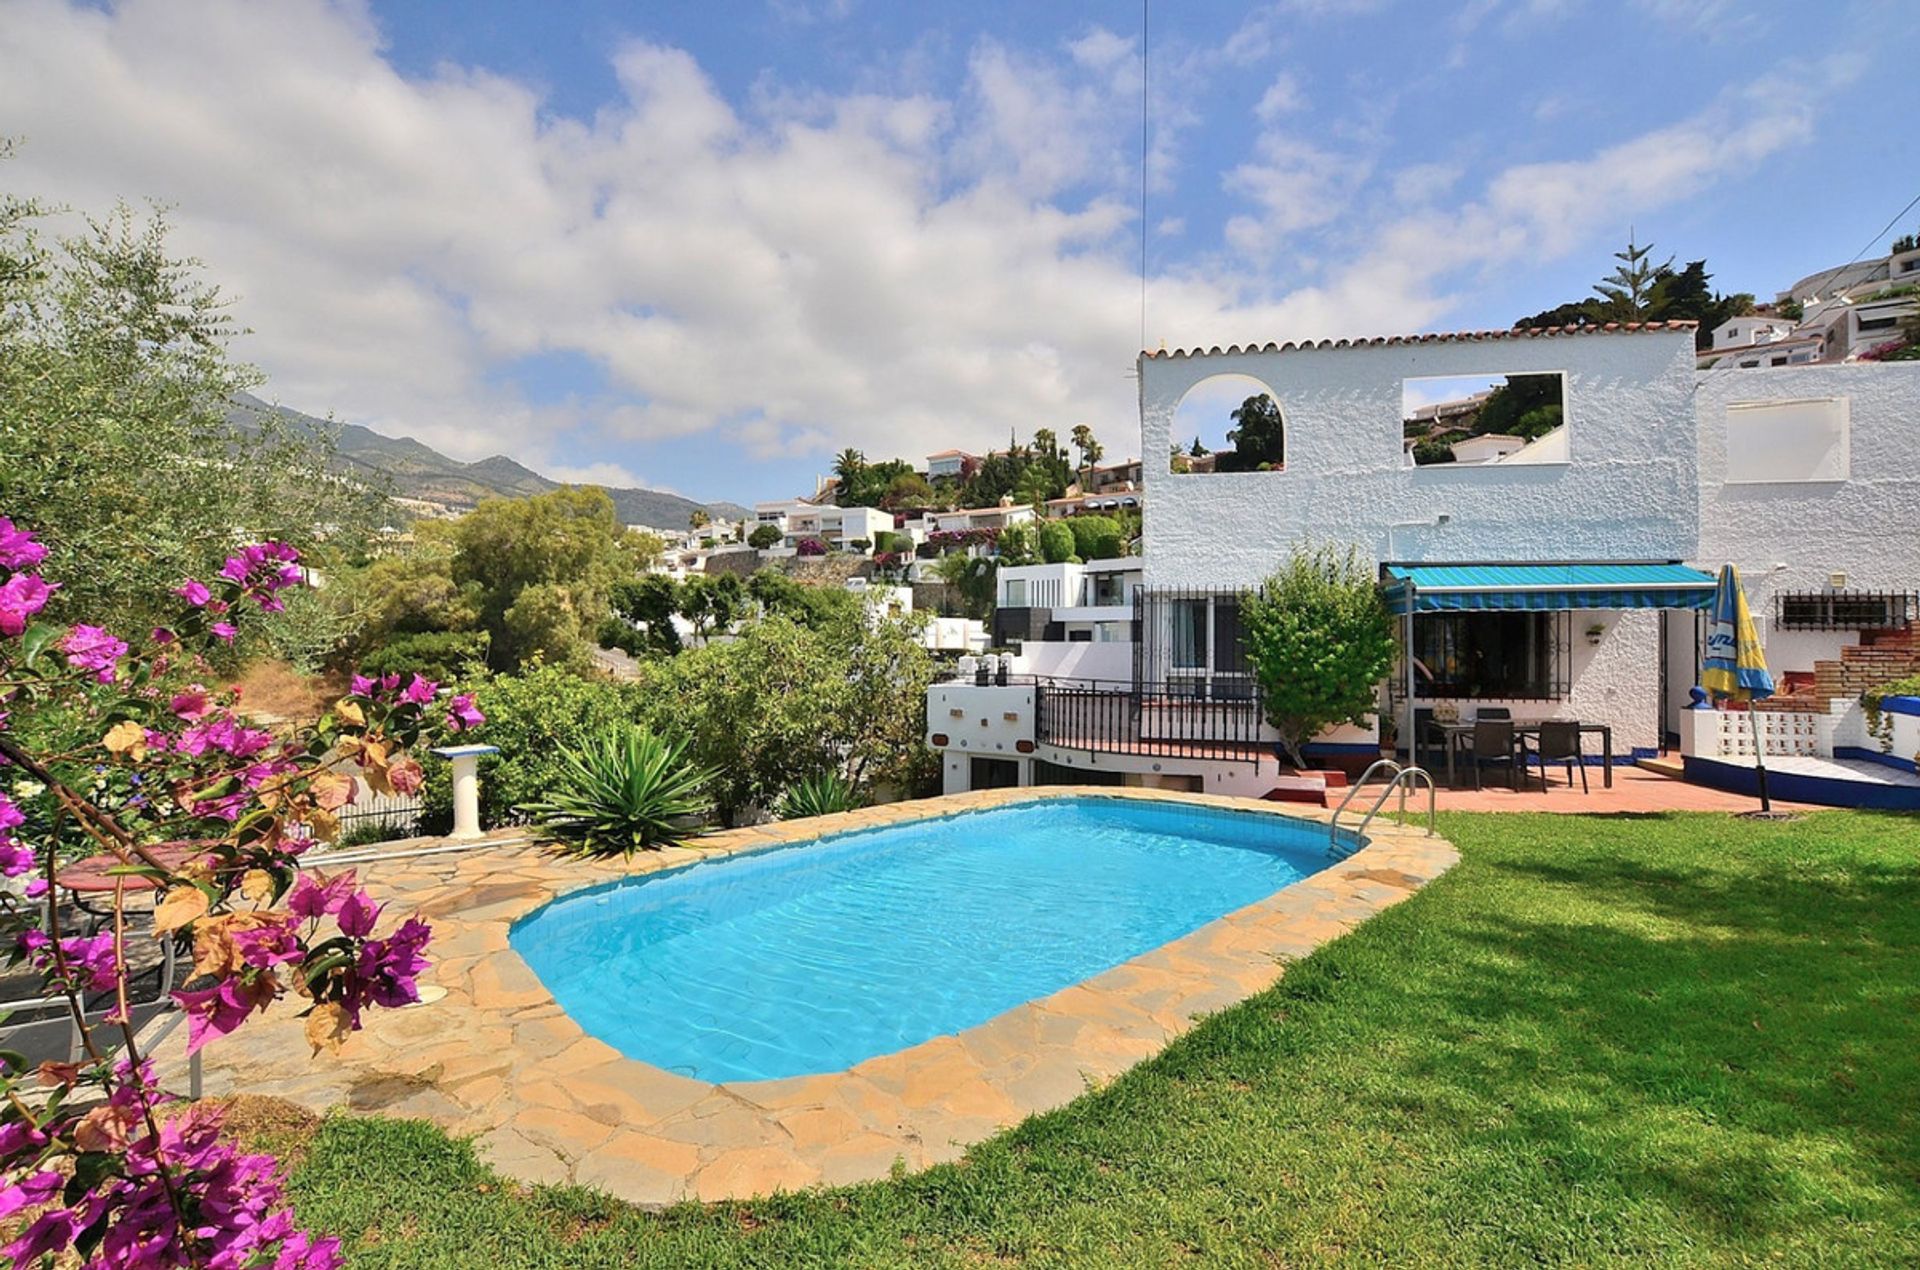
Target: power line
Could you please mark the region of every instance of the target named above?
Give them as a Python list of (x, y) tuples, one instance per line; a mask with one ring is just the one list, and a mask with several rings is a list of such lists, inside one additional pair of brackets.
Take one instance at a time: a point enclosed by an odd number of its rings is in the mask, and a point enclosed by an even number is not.
[(1895, 216), (1862, 247), (1859, 252), (1835, 273), (1836, 282), (1844, 276), (1845, 271), (1861, 259), (1911, 211), (1920, 204), (1920, 194), (1916, 194)]
[(1142, 0), (1142, 95), (1141, 134), (1140, 309), (1140, 351), (1145, 352), (1147, 339), (1148, 253), (1149, 119), (1148, 60), (1148, 12), (1150, 0)]

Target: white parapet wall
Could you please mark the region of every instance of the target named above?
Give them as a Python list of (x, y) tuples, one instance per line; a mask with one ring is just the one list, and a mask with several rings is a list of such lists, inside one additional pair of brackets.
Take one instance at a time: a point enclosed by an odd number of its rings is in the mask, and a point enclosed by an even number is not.
[(1828, 713), (1760, 710), (1749, 716), (1747, 711), (1691, 710), (1681, 712), (1681, 755), (1712, 759), (1751, 760), (1755, 753), (1756, 726), (1762, 756), (1798, 756), (1831, 758), (1837, 745), (1852, 744), (1852, 731), (1858, 728), (1859, 704), (1837, 702)]
[(1881, 710), (1870, 716), (1863, 706), (1855, 706), (1854, 726), (1840, 738), (1839, 745), (1853, 747), (1856, 756), (1873, 757), (1911, 771), (1920, 766), (1920, 697), (1897, 697), (1884, 700)]
[(1034, 750), (1036, 689), (1030, 685), (1002, 687), (958, 683), (936, 684), (928, 689), (927, 744), (943, 753), (943, 789), (949, 793), (971, 790), (971, 758), (983, 758), (1012, 761), (1019, 765), (1020, 785), (1030, 782), (1030, 757)]

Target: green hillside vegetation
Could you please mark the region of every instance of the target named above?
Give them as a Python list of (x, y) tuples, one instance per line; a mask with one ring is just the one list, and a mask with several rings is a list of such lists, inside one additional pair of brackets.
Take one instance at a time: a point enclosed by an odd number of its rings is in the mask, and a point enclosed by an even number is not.
[[(410, 437), (390, 438), (363, 426), (321, 419), (242, 393), (228, 415), (231, 425), (242, 430), (257, 430), (268, 417), (286, 429), (333, 440), (335, 469), (377, 485), (385, 479), (394, 495), (468, 509), (485, 499), (526, 497), (558, 490), (563, 485), (499, 454), (470, 463), (455, 460)], [(718, 519), (738, 519), (749, 514), (748, 508), (725, 502), (705, 504), (660, 490), (593, 486), (604, 490), (612, 501), (619, 522), (671, 529), (686, 525), (696, 510)]]

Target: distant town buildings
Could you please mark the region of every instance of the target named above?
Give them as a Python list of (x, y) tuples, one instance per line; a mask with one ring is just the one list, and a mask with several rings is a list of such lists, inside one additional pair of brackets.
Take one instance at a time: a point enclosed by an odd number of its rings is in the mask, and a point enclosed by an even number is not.
[(1709, 346), (1698, 354), (1699, 366), (1751, 368), (1815, 365), (1872, 359), (1907, 341), (1902, 326), (1920, 317), (1920, 247), (1903, 238), (1888, 256), (1818, 271), (1780, 292), (1767, 310), (1730, 319), (1712, 331)]

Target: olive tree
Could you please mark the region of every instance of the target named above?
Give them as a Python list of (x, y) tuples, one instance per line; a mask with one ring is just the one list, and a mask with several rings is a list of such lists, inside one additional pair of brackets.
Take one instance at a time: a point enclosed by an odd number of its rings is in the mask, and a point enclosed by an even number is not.
[(262, 382), (258, 372), (229, 356), (229, 342), (241, 332), (223, 296), (204, 280), (197, 262), (169, 254), (164, 215), (140, 215), (123, 205), (73, 235), (52, 235), (43, 227), (54, 209), (0, 193), (0, 503), (17, 522), (34, 524), (61, 585), (49, 601), (50, 618), (77, 614), (127, 630), (154, 625), (184, 577), (251, 537), (290, 543), (331, 572), (338, 560), (358, 555), (383, 508), (382, 492), (331, 473), (332, 439), (300, 430), (272, 411), (241, 406), (241, 395)]
[(1345, 722), (1362, 725), (1375, 710), (1379, 685), (1391, 669), (1395, 651), (1392, 623), (1370, 564), (1355, 547), (1297, 546), (1287, 561), (1241, 604), (1241, 620), (1248, 656), (1260, 688), (1265, 719), (1280, 735), (1280, 743), (1295, 766), (1304, 768), (1303, 746), (1326, 727)]

